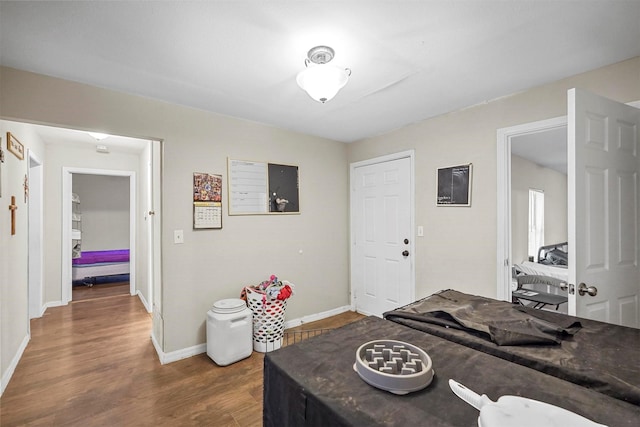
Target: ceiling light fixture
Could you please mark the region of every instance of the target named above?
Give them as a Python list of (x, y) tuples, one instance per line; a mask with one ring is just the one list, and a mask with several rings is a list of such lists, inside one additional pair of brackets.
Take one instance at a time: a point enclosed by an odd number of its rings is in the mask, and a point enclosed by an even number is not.
[(345, 86), (351, 74), (351, 70), (328, 64), (333, 58), (335, 54), (334, 50), (330, 47), (326, 46), (318, 46), (309, 50), (305, 64), (306, 68), (297, 75), (297, 82), (300, 87), (308, 93), (311, 98), (323, 104), (333, 98), (341, 88)]
[(86, 132), (95, 139), (99, 141), (104, 139), (110, 136), (109, 134), (93, 132)]

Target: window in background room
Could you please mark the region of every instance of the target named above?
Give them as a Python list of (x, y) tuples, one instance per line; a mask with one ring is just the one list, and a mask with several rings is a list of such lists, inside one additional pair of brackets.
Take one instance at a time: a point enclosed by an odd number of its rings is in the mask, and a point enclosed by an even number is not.
[(528, 240), (528, 255), (530, 260), (537, 262), (538, 249), (544, 245), (544, 192), (540, 190), (529, 189), (529, 193)]

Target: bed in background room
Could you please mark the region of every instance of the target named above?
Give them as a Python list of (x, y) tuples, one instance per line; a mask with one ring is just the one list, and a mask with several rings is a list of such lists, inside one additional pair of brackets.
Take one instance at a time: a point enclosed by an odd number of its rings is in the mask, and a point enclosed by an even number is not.
[[(519, 305), (452, 291), (443, 291), (385, 314), (386, 319), (368, 317), (327, 333), (264, 355), (264, 403), (263, 422), (265, 426), (395, 426), (418, 425), (449, 426), (477, 426), (479, 412), (453, 394), (447, 382), (452, 379), (495, 401), (503, 395), (522, 396), (559, 406), (596, 422), (611, 426), (636, 426), (640, 416), (640, 330), (576, 318), (557, 313), (527, 309)], [(404, 395), (397, 395), (373, 387), (363, 381), (354, 370), (356, 351), (362, 344), (380, 339), (404, 341), (427, 352), (433, 361), (434, 379), (426, 388)]]
[(94, 285), (98, 277), (102, 277), (120, 275), (128, 275), (130, 271), (129, 266), (129, 249), (119, 249), (117, 250), (89, 251), (82, 251), (80, 257), (72, 259), (72, 280), (75, 282), (79, 281), (85, 284)]
[(543, 308), (549, 306), (566, 313), (567, 292), (566, 287), (568, 280), (568, 272), (567, 267), (568, 257), (567, 242), (541, 246), (538, 251), (538, 262), (527, 261), (513, 265), (513, 277), (512, 294), (514, 301), (536, 308)]

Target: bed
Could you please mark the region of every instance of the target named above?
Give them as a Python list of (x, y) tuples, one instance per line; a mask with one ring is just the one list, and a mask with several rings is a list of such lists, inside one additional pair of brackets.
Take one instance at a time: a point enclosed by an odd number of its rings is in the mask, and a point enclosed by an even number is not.
[[(574, 318), (556, 313), (535, 311), (513, 304), (451, 291), (444, 291), (385, 314), (386, 319), (368, 317), (327, 333), (264, 355), (264, 397), (263, 426), (395, 426), (418, 425), (447, 426), (477, 426), (478, 411), (455, 396), (449, 388), (448, 379), (453, 379), (494, 400), (504, 395), (522, 396), (554, 404), (608, 426), (636, 426), (640, 415), (640, 345), (640, 334), (638, 330)], [(365, 342), (379, 339), (390, 339), (408, 342), (425, 350), (432, 358), (436, 378), (427, 388), (404, 396), (399, 396), (370, 386), (360, 379), (353, 369), (356, 349)], [(551, 335), (561, 342), (499, 345), (492, 341), (490, 334), (463, 326), (441, 313), (450, 307), (459, 313), (480, 311), (483, 316), (492, 312), (491, 319), (501, 318), (502, 313), (511, 310), (522, 314), (551, 315), (553, 319), (567, 334)], [(433, 323), (425, 322), (426, 314), (440, 311), (440, 319)], [(483, 329), (481, 318), (472, 317), (466, 320), (477, 321)], [(445, 295), (444, 304), (437, 301)]]
[(538, 251), (538, 263), (543, 265), (566, 266), (568, 265), (568, 242), (562, 242), (549, 245), (545, 245), (540, 247)]
[(98, 277), (102, 277), (129, 274), (129, 249), (120, 249), (116, 250), (90, 251), (81, 251), (81, 257), (72, 259), (72, 280), (75, 282), (80, 281), (86, 284), (95, 284)]
[[(568, 258), (567, 241), (550, 245), (541, 246), (538, 251), (538, 262), (527, 261), (514, 265), (512, 292), (513, 301), (536, 308), (543, 308), (551, 306), (558, 310), (562, 304), (567, 302), (566, 282), (568, 284), (568, 273), (567, 266)], [(562, 310), (566, 312), (566, 305)]]

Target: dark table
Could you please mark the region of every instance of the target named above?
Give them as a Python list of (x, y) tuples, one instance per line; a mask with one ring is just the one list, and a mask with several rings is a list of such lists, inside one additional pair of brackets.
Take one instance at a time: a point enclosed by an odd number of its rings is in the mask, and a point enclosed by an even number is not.
[[(478, 411), (455, 396), (449, 387), (448, 380), (452, 378), (480, 394), (486, 394), (494, 401), (504, 395), (522, 396), (553, 404), (577, 413), (594, 421), (612, 426), (637, 426), (640, 419), (640, 407), (540, 372), (535, 370), (393, 322), (374, 317), (368, 317), (338, 329), (265, 355), (264, 366), (264, 402), (263, 423), (265, 427), (308, 426), (477, 426)], [(367, 341), (389, 339), (407, 342), (424, 349), (432, 358), (435, 377), (432, 383), (423, 390), (401, 396), (377, 389), (365, 383), (353, 369), (356, 349)]]

